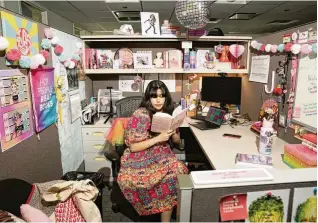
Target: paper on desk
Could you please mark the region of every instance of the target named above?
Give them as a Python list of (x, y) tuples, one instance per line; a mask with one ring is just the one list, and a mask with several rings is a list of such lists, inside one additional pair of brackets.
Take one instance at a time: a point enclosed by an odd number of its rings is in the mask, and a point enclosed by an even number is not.
[(224, 170), (202, 171), (192, 171), (190, 174), (192, 178), (194, 183), (199, 185), (210, 184), (219, 184), (247, 182), (258, 181), (267, 181), (272, 180), (274, 179), (272, 175), (266, 170), (262, 168), (250, 168), (248, 169), (232, 169)]

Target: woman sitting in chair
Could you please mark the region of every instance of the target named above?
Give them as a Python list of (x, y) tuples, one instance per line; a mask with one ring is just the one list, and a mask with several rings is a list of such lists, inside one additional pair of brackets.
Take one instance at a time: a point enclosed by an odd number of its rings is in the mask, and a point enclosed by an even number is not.
[(176, 131), (170, 131), (159, 134), (152, 133), (150, 130), (152, 117), (156, 112), (164, 112), (171, 115), (174, 108), (171, 96), (165, 84), (160, 81), (156, 80), (150, 82), (147, 88), (143, 99), (139, 107), (133, 114), (128, 123), (125, 133), (125, 142), (128, 147), (121, 158), (121, 168), (118, 176), (117, 181), (125, 197), (134, 207), (139, 215), (148, 215), (161, 213), (161, 222), (170, 222), (173, 207), (177, 204), (177, 175), (188, 173), (186, 166), (176, 158), (168, 142), (170, 138), (174, 144), (180, 144), (180, 137)]

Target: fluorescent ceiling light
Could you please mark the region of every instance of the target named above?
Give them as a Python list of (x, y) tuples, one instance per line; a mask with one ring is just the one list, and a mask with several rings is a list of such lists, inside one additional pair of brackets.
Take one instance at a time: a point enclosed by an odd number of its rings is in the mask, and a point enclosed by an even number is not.
[(256, 13), (236, 13), (234, 14), (233, 14), (227, 19), (232, 20), (249, 20), (253, 18), (259, 14)]

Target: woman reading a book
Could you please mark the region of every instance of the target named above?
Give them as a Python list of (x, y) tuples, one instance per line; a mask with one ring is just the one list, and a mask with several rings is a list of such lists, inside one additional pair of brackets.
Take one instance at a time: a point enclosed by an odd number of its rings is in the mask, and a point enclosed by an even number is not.
[(128, 123), (125, 133), (125, 142), (128, 147), (125, 151), (121, 159), (121, 168), (117, 180), (122, 191), (127, 200), (134, 206), (139, 215), (148, 215), (161, 213), (161, 222), (170, 222), (173, 207), (177, 204), (177, 175), (187, 173), (188, 171), (185, 165), (179, 161), (171, 150), (169, 143), (169, 139), (176, 144), (180, 143), (180, 137), (176, 131), (169, 131), (158, 134), (150, 132), (152, 117), (157, 112), (163, 112), (171, 115), (174, 109), (172, 99), (167, 87), (164, 83), (158, 80), (155, 80), (150, 82), (146, 89), (144, 97), (139, 108), (133, 114)]

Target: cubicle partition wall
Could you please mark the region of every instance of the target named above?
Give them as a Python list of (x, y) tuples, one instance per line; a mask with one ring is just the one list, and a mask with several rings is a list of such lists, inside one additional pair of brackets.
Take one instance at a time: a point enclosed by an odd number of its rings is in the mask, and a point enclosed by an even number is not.
[(182, 222), (219, 222), (221, 221), (220, 217), (219, 206), (221, 198), (225, 196), (233, 194), (253, 192), (262, 191), (268, 191), (284, 189), (290, 189), (289, 203), (287, 211), (287, 222), (292, 222), (292, 210), (294, 194), (294, 188), (317, 187), (317, 181), (300, 182), (273, 184), (254, 185), (240, 186), (232, 186), (229, 184), (225, 187), (204, 188), (196, 189), (192, 182), (191, 176), (187, 175), (182, 175), (178, 177), (180, 187), (178, 195), (179, 200), (178, 211), (178, 217), (177, 221)]

